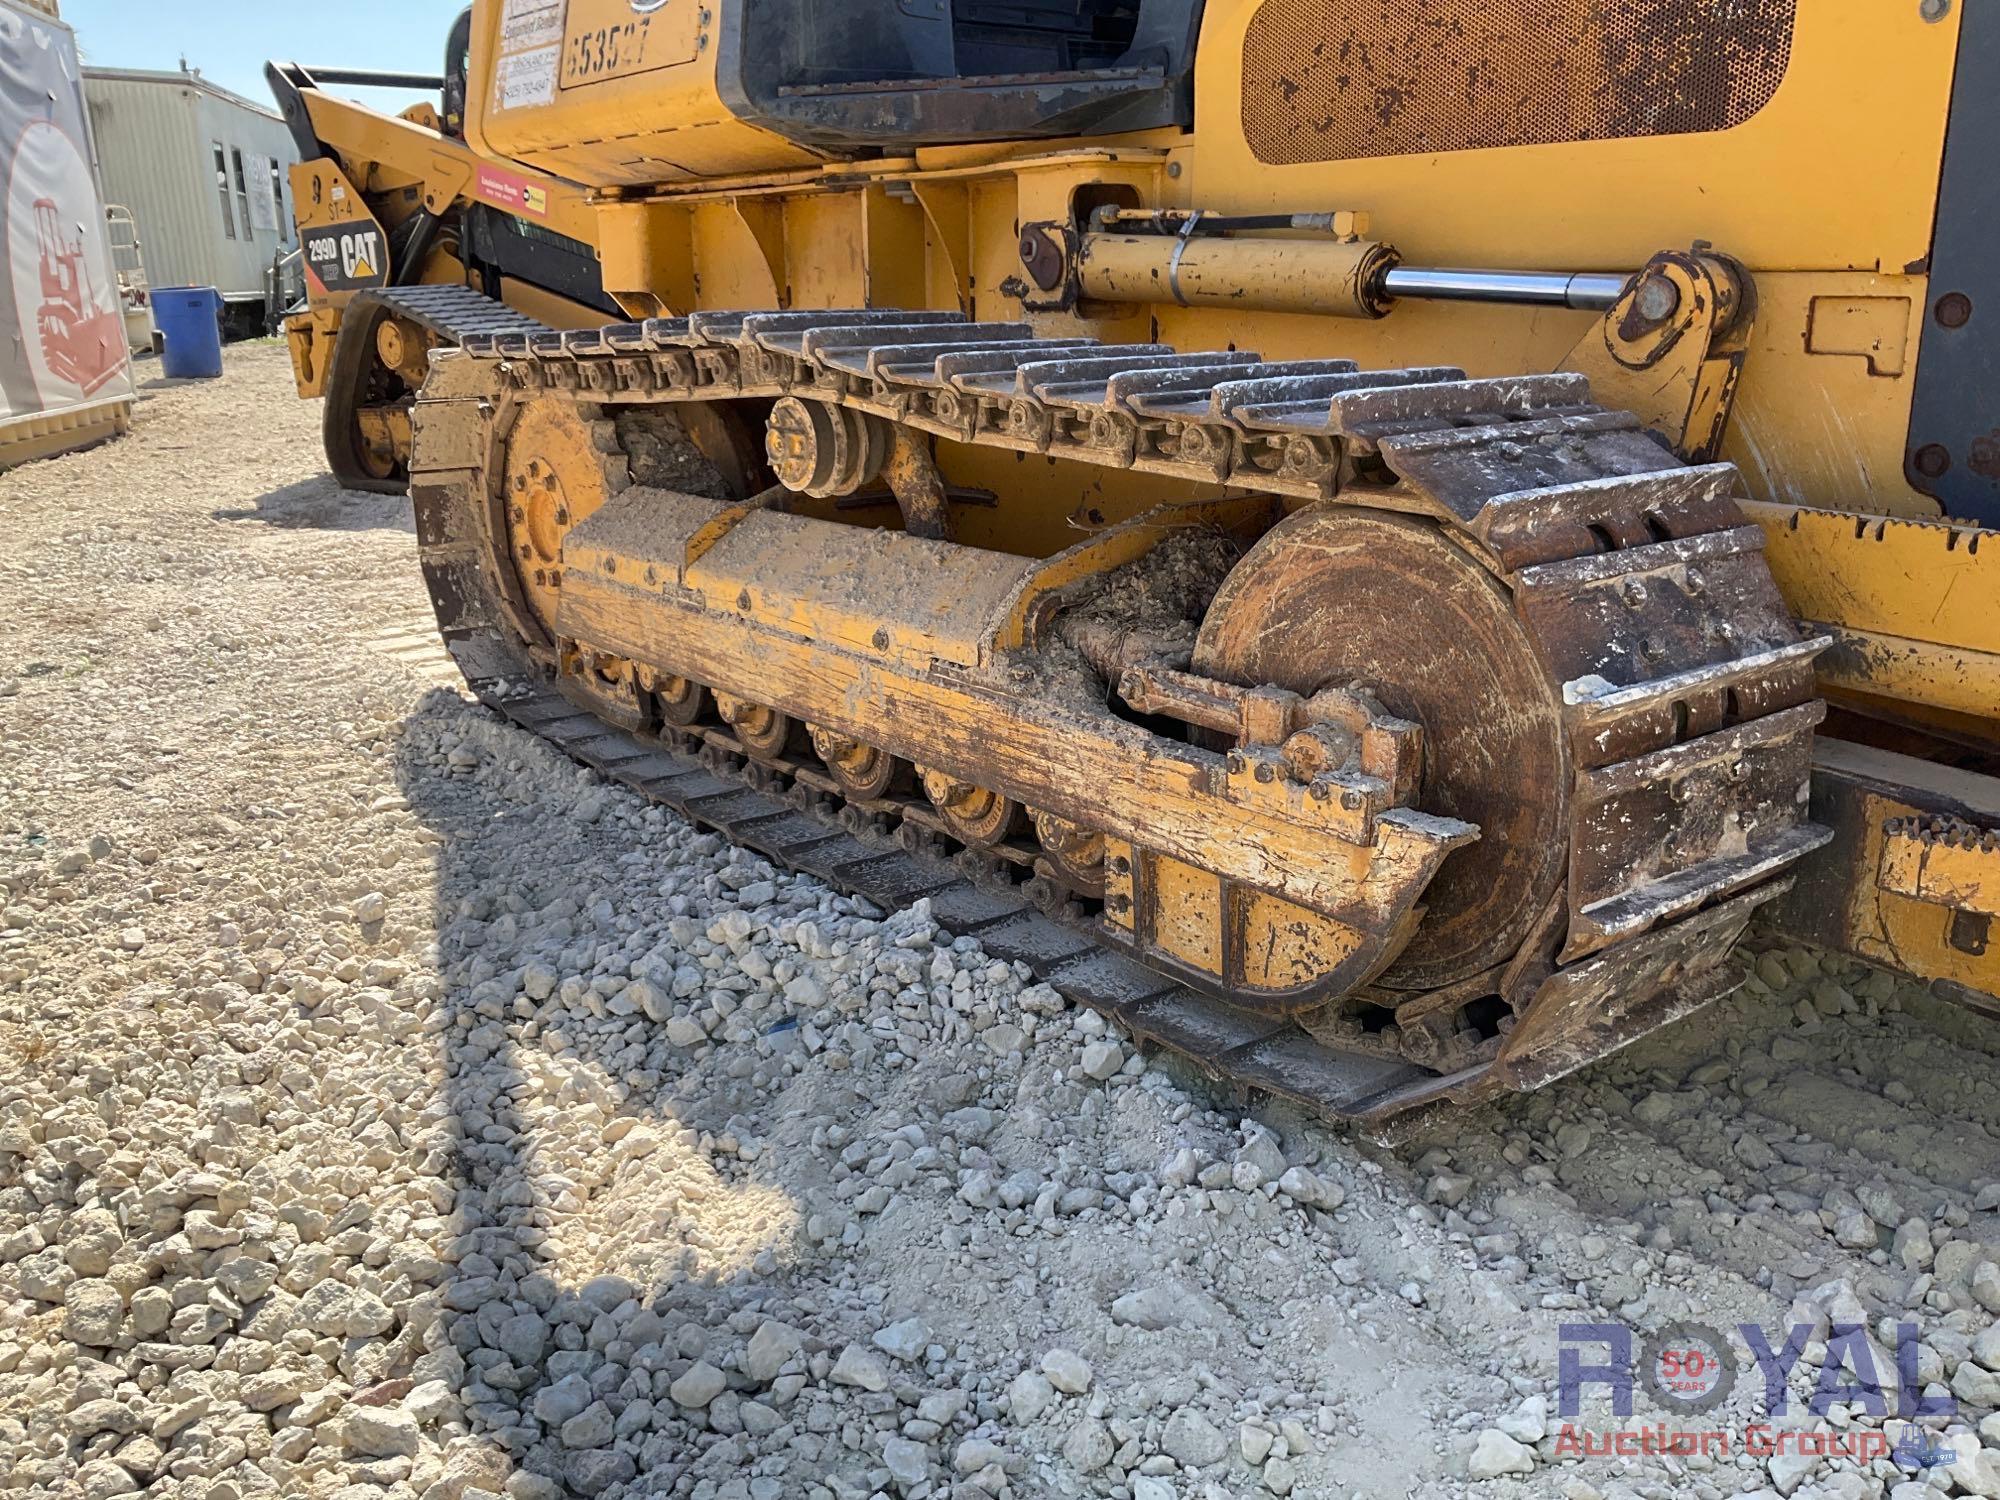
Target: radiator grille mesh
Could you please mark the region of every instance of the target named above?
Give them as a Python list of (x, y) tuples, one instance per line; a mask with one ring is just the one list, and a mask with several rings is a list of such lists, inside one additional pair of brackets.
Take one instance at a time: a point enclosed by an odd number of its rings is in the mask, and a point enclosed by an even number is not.
[(1797, 0), (1265, 0), (1252, 18), (1244, 41), (1242, 124), (1256, 158), (1274, 165), (1723, 130), (1747, 121), (1773, 97), (1788, 66)]

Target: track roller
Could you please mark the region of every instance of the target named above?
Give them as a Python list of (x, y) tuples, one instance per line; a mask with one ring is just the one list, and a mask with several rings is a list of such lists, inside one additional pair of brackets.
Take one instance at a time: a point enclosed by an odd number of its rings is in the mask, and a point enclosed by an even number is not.
[(708, 690), (703, 686), (687, 678), (668, 674), (642, 665), (636, 668), (638, 686), (650, 695), (662, 721), (666, 724), (678, 728), (689, 728), (700, 722), (708, 713), (710, 706)]
[(813, 746), (831, 776), (848, 798), (857, 801), (877, 801), (910, 780), (908, 763), (876, 747), (870, 746), (822, 726), (811, 726), (809, 731)]
[(1026, 811), (1019, 802), (962, 780), (948, 772), (919, 767), (919, 775), (926, 794), (951, 836), (969, 847), (984, 848), (999, 844), (1024, 831), (1027, 823)]
[(880, 475), (892, 441), (889, 425), (878, 417), (816, 400), (787, 396), (774, 403), (768, 422), (765, 456), (778, 480), (785, 488), (815, 497), (845, 496), (854, 493)]
[(731, 727), (744, 749), (752, 758), (765, 761), (777, 761), (799, 747), (802, 726), (793, 718), (771, 707), (718, 692), (713, 695), (720, 715)]
[(1079, 895), (1102, 898), (1105, 888), (1105, 841), (1103, 835), (1041, 810), (1033, 810), (1031, 815), (1044, 860), (1052, 877)]

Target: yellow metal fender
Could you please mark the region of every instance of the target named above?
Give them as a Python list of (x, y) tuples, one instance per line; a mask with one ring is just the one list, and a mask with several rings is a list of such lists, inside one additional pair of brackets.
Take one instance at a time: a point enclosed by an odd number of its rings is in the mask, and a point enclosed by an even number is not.
[(1745, 501), (1744, 508), (1766, 533), (1765, 555), (1787, 604), (1801, 619), (1833, 636), (1834, 644), (1816, 663), (1822, 692), (1881, 716), (1902, 719), (2000, 745), (2000, 556), (2000, 533), (1964, 523), (1912, 520)]

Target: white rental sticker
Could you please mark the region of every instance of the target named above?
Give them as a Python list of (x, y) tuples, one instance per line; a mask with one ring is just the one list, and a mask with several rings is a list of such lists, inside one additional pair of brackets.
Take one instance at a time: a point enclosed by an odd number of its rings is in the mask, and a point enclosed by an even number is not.
[(503, 109), (523, 107), (551, 103), (555, 96), (560, 45), (552, 45), (499, 58), (496, 70), (497, 107)]
[(497, 51), (504, 55), (561, 42), (565, 9), (564, 0), (506, 0), (501, 19)]

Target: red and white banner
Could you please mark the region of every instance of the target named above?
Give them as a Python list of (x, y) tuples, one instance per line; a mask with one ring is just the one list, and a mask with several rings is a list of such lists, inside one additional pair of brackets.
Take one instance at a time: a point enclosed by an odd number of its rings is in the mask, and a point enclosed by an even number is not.
[(0, 363), (0, 420), (129, 395), (133, 389), (120, 300), (100, 198), (94, 181), (79, 67), (73, 36), (65, 26), (43, 15), (0, 3), (0, 245), (4, 245), (8, 272), (0, 287)]

